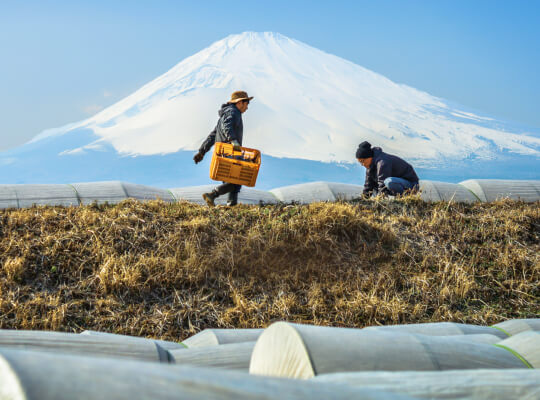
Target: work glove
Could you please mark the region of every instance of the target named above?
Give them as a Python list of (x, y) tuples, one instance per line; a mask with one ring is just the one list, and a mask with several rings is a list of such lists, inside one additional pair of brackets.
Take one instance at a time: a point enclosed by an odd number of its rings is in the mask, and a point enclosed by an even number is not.
[(204, 156), (204, 154), (200, 152), (199, 152), (194, 155), (193, 159), (195, 163), (196, 164), (197, 164), (203, 160)]
[(231, 144), (233, 144), (233, 150), (236, 151), (241, 151), (241, 147), (238, 141), (237, 140), (233, 140), (232, 139)]

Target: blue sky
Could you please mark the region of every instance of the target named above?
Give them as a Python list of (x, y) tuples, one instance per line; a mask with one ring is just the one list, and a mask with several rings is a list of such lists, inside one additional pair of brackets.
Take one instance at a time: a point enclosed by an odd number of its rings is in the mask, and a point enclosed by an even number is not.
[(280, 33), (359, 64), (391, 79), (455, 102), (484, 114), (538, 129), (540, 125), (540, 1), (441, 1), (280, 1), (118, 1), (29, 1), (1, 0), (0, 6), (0, 107), (2, 118), (0, 150), (19, 146), (43, 130), (83, 119), (114, 103), (163, 73), (182, 60), (230, 34), (246, 31), (271, 31)]

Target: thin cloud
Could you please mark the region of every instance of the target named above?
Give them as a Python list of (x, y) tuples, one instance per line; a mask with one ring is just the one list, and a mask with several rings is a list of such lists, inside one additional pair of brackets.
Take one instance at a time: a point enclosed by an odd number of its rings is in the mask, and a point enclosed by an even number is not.
[(104, 107), (100, 105), (95, 105), (89, 105), (83, 108), (83, 111), (87, 114), (89, 115), (93, 115), (99, 112), (104, 109)]

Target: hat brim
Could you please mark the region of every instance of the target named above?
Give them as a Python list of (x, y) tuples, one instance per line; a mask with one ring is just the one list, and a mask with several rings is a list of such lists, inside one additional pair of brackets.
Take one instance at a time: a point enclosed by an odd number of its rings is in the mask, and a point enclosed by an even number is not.
[(231, 100), (227, 103), (236, 104), (238, 102), (246, 100), (250, 101), (255, 97), (248, 97), (246, 98), (242, 98)]

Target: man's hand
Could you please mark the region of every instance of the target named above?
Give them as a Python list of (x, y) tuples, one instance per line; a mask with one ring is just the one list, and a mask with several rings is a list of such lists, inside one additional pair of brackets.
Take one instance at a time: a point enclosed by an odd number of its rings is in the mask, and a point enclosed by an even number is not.
[(231, 140), (231, 144), (233, 144), (233, 150), (236, 151), (241, 151), (241, 147), (238, 141), (237, 140), (233, 140), (232, 142)]
[(195, 163), (196, 164), (197, 164), (203, 160), (204, 156), (204, 154), (200, 152), (199, 152), (194, 155), (193, 159)]

